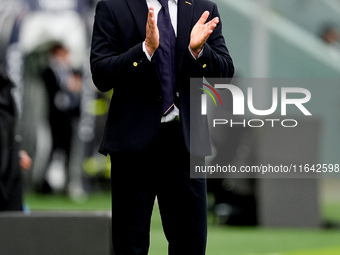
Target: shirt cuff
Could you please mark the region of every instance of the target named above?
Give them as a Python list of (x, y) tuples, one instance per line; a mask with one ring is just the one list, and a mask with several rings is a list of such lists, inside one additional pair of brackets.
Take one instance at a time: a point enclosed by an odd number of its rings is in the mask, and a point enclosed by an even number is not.
[(203, 55), (204, 47), (202, 49), (199, 54), (197, 58), (195, 57), (190, 48), (190, 44), (188, 47), (188, 49), (192, 57), (196, 60), (202, 56)]
[(143, 52), (144, 52), (146, 56), (149, 61), (152, 61), (152, 56), (154, 55), (150, 56), (149, 54), (147, 50), (146, 51), (145, 40), (142, 44)]

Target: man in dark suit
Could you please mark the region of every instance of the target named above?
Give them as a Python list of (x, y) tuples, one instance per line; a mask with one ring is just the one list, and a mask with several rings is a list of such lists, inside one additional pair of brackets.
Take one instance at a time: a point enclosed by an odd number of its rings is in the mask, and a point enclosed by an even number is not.
[[(94, 83), (102, 92), (114, 90), (100, 149), (100, 153), (111, 155), (112, 171), (112, 217), (113, 245), (115, 254), (148, 254), (150, 221), (153, 206), (156, 196), (159, 205), (164, 232), (169, 243), (169, 254), (205, 255), (206, 241), (206, 183), (204, 179), (190, 178), (190, 153), (201, 162), (210, 152), (209, 144), (205, 138), (200, 145), (190, 149), (190, 112), (190, 77), (232, 77), (234, 70), (233, 63), (225, 44), (216, 4), (206, 0), (170, 0), (164, 4), (162, 0), (108, 0), (97, 3), (91, 50), (91, 69)], [(168, 58), (163, 56), (166, 46), (171, 44), (169, 56), (172, 60), (170, 68), (160, 67), (162, 62)], [(164, 31), (164, 18), (158, 15), (167, 13), (171, 20), (171, 30)], [(165, 91), (165, 86), (172, 86), (171, 104), (166, 106), (169, 96)], [(175, 42), (171, 43), (172, 32)]]

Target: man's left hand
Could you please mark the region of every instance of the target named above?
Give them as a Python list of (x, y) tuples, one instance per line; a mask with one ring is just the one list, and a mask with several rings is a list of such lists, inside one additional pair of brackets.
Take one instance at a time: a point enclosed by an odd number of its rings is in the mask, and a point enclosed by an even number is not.
[(209, 11), (205, 11), (200, 18), (193, 28), (191, 32), (190, 45), (190, 49), (193, 55), (197, 58), (202, 49), (205, 42), (206, 42), (210, 35), (216, 27), (219, 22), (219, 18), (217, 17), (206, 23), (207, 20), (209, 16)]

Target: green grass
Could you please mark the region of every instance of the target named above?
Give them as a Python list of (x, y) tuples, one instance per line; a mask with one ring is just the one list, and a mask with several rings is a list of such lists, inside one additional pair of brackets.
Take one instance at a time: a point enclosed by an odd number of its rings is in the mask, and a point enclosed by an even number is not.
[(111, 197), (110, 193), (106, 192), (107, 193), (94, 193), (86, 197), (81, 198), (77, 200), (72, 199), (63, 195), (46, 195), (30, 193), (25, 195), (25, 202), (31, 211), (35, 211), (39, 210), (48, 211), (57, 211), (61, 210), (66, 211), (101, 211), (111, 210)]
[(329, 203), (326, 203), (322, 206), (321, 211), (322, 214), (324, 219), (326, 219), (330, 221), (335, 221), (340, 222), (340, 203), (331, 202), (327, 202)]
[[(208, 246), (208, 254), (220, 255), (233, 254), (231, 255), (272, 254), (284, 254), (295, 251), (310, 251), (322, 249), (330, 247), (339, 247), (340, 233), (337, 231), (313, 230), (291, 229), (272, 229), (250, 228), (210, 228), (210, 232)], [(308, 252), (301, 254), (309, 254)]]
[[(208, 238), (207, 255), (331, 255), (340, 254), (340, 230), (311, 229), (295, 229), (273, 228), (247, 227), (239, 227), (217, 226), (210, 223), (209, 226)], [(158, 209), (155, 206), (154, 214), (152, 220), (152, 227), (150, 255), (166, 254), (166, 243), (162, 228)]]
[[(239, 227), (217, 226), (209, 222), (209, 227), (207, 255), (340, 255), (340, 230), (312, 229), (267, 228), (253, 227)], [(32, 211), (41, 210), (47, 210), (100, 211), (110, 210), (111, 206), (111, 197), (109, 193), (96, 193), (91, 195), (85, 200), (76, 202), (71, 199), (61, 195), (51, 196), (31, 194), (27, 194), (25, 198), (26, 203)], [(155, 206), (152, 222), (151, 239), (150, 255), (160, 255), (167, 254), (167, 244), (163, 232), (159, 212), (157, 206)], [(322, 206), (321, 210), (324, 218), (328, 220), (335, 220), (340, 222), (340, 204), (336, 203), (331, 203)]]

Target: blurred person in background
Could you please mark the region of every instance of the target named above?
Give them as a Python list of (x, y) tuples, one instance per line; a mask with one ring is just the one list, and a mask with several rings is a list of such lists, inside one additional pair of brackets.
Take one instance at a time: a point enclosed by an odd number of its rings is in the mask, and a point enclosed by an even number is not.
[(335, 25), (331, 25), (327, 24), (328, 25), (325, 25), (321, 31), (320, 36), (320, 37), (326, 44), (333, 45), (339, 45), (339, 41), (340, 37), (339, 30)]
[(319, 37), (324, 43), (324, 44), (329, 47), (325, 47), (325, 49), (332, 58), (337, 61), (340, 61), (340, 37), (339, 28), (334, 24), (324, 24), (320, 32)]
[(31, 159), (26, 151), (19, 150), (19, 144), (17, 132), (17, 114), (16, 105), (12, 95), (13, 84), (10, 80), (7, 75), (6, 69), (4, 64), (0, 64), (0, 211), (23, 211), (23, 192), (21, 170), (28, 170), (31, 166)]
[[(52, 148), (50, 156), (50, 164), (46, 170), (45, 175), (51, 166), (53, 167), (54, 163), (61, 164), (65, 174), (65, 182), (63, 191), (66, 195), (68, 192), (70, 177), (70, 171), (69, 167), (70, 157), (73, 135), (75, 135), (76, 127), (80, 112), (80, 94), (82, 86), (82, 80), (81, 73), (73, 70), (70, 60), (70, 51), (61, 43), (57, 43), (52, 46), (50, 51), (48, 67), (42, 72), (42, 77), (45, 84), (48, 95), (49, 113), (48, 115), (52, 138)], [(44, 181), (40, 188), (40, 192), (45, 193), (50, 193), (53, 191), (45, 176)]]

